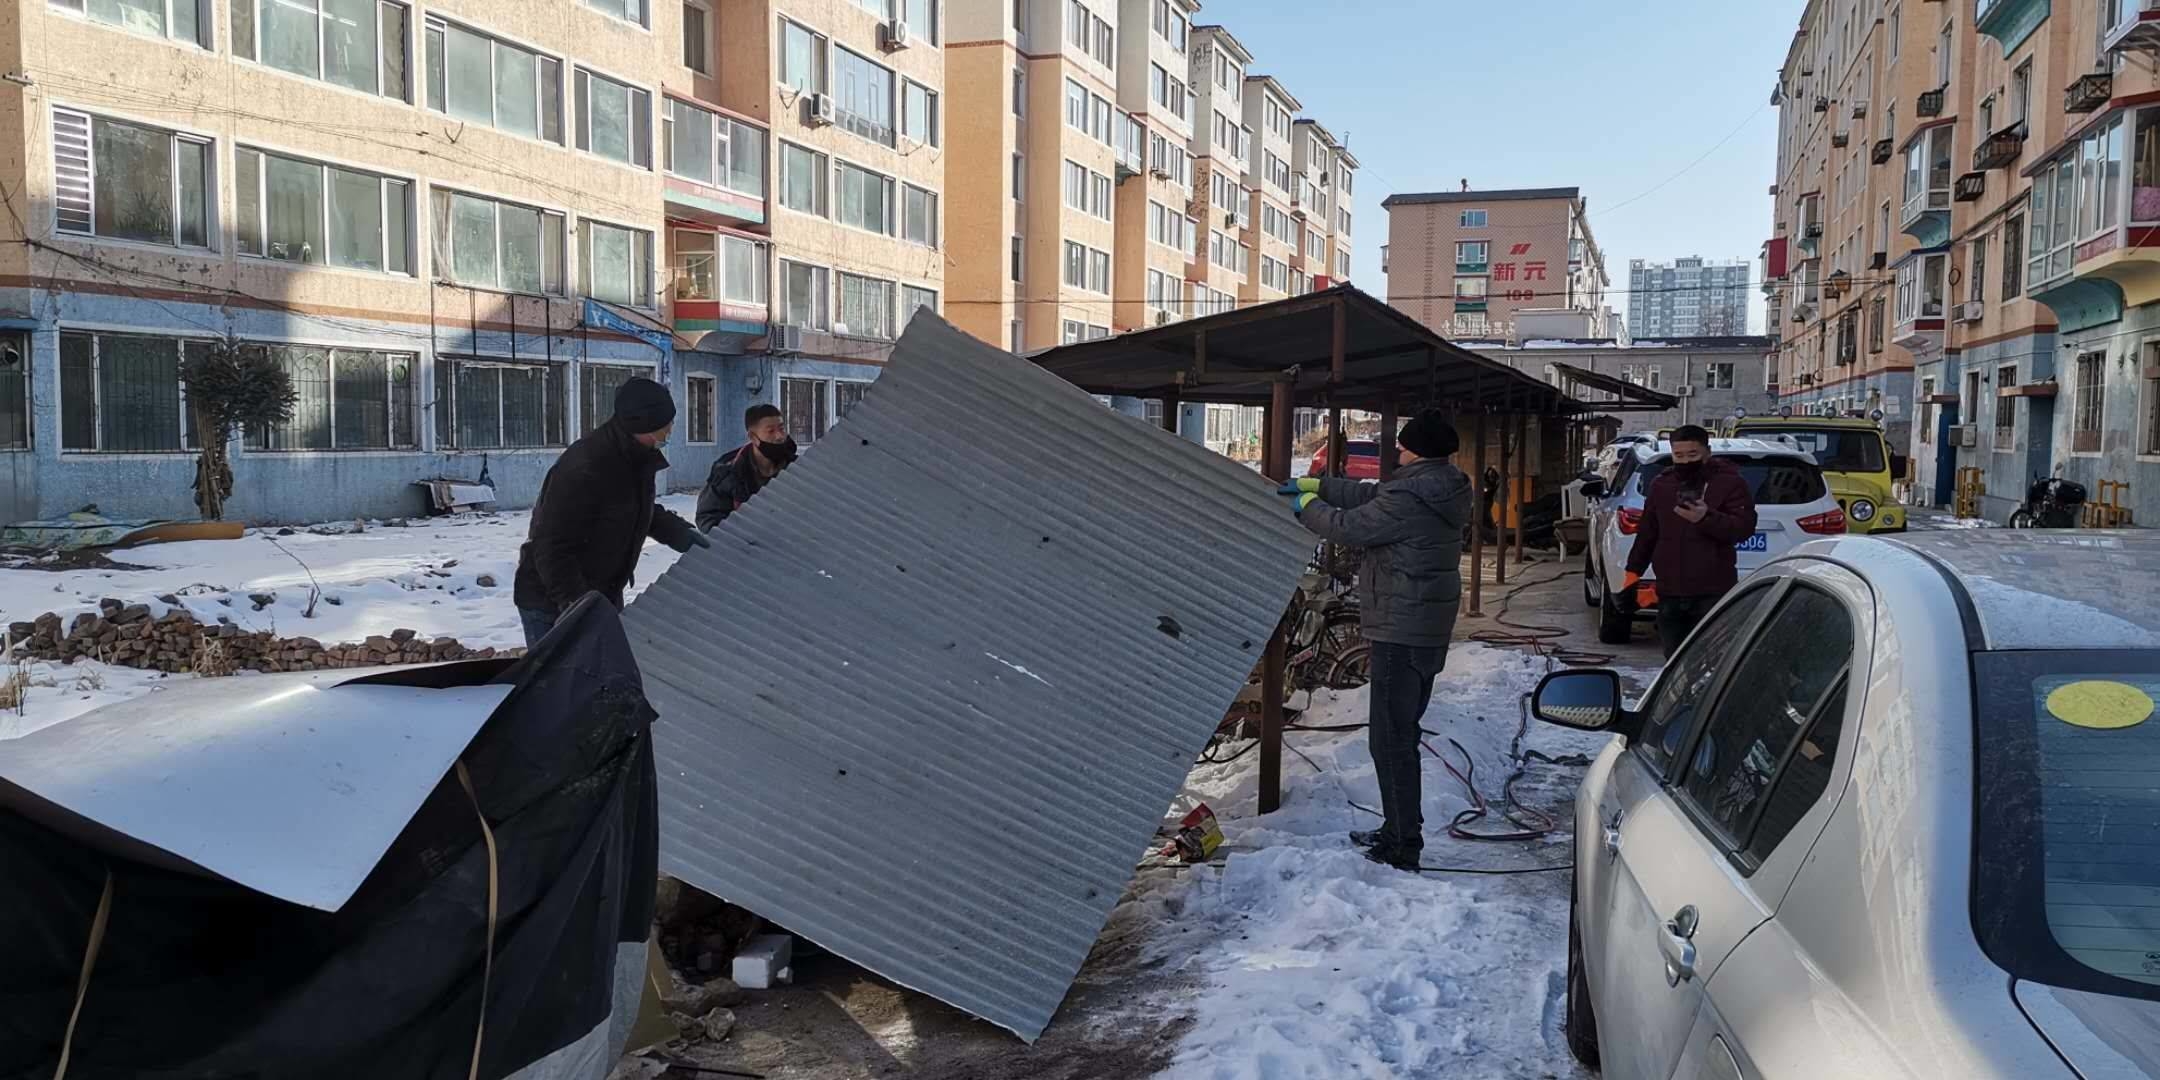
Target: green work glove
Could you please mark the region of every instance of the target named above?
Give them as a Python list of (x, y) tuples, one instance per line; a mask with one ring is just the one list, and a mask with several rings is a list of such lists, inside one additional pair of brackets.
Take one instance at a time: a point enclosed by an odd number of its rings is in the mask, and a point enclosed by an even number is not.
[(1285, 483), (1278, 489), (1278, 494), (1287, 497), (1316, 494), (1320, 487), (1320, 480), (1312, 477), (1296, 478)]
[(1300, 517), (1307, 507), (1319, 500), (1319, 494), (1310, 492), (1304, 492), (1293, 497), (1292, 504), (1294, 510)]

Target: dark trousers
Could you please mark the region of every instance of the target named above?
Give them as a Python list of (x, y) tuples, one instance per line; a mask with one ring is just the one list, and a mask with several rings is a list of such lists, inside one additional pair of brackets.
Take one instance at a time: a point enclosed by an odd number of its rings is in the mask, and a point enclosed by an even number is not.
[(1370, 643), (1369, 725), (1368, 739), (1378, 781), (1383, 819), (1381, 838), (1385, 844), (1416, 849), (1423, 847), (1420, 741), (1422, 719), (1430, 703), (1434, 680), (1444, 666), (1446, 647), (1419, 647), (1380, 642)]
[(1656, 617), (1656, 629), (1666, 658), (1670, 658), (1680, 647), (1692, 631), (1710, 612), (1722, 597), (1675, 597), (1659, 596)]
[(559, 612), (519, 607), (518, 611), (527, 650), (534, 647), (552, 628), (559, 618)]

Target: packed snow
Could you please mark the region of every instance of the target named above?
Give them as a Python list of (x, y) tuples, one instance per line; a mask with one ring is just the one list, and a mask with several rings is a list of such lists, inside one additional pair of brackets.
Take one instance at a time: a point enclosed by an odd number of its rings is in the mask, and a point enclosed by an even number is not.
[[(1583, 768), (1534, 763), (1516, 789), (1520, 802), (1548, 814), (1559, 828), (1543, 841), (1495, 844), (1450, 839), (1446, 824), (1471, 804), (1462, 786), (1428, 754), (1423, 787), (1427, 867), (1554, 870), (1503, 876), (1401, 872), (1370, 862), (1347, 842), (1349, 829), (1375, 827), (1379, 819), (1350, 805), (1377, 806), (1377, 790), (1364, 732), (1287, 732), (1282, 807), (1256, 817), (1257, 754), (1195, 768), (1185, 793), (1209, 804), (1221, 820), (1229, 855), (1220, 867), (1198, 867), (1139, 893), (1118, 916), (1158, 921), (1151, 959), (1201, 981), (1191, 1028), (1165, 1076), (1171, 1080), (1322, 1080), (1406, 1077), (1588, 1077), (1567, 1054), (1560, 1029), (1572, 839), (1571, 797)], [(1451, 739), (1469, 754), (1486, 800), (1497, 803), (1520, 722), (1520, 700), (1547, 668), (1530, 653), (1460, 644), (1451, 653), (1424, 723), (1435, 751), (1454, 754)], [(1609, 739), (1530, 723), (1522, 745), (1556, 758), (1596, 755)], [(1363, 723), (1367, 699), (1361, 691), (1320, 694), (1296, 723), (1320, 727)], [(1473, 829), (1509, 830), (1497, 814)]]
[[(245, 630), (309, 637), (327, 644), (354, 643), (407, 628), (424, 638), (449, 635), (470, 648), (523, 646), (523, 637), (512, 596), (518, 550), (527, 535), (529, 513), (417, 519), (401, 523), (349, 522), (302, 529), (251, 530), (240, 540), (173, 543), (109, 552), (110, 566), (55, 571), (50, 560), (0, 561), (0, 628), (54, 611), (65, 620), (97, 609), (101, 598), (145, 604), (159, 617), (175, 602), (207, 624), (227, 618)], [(29, 687), (20, 713), (0, 712), (0, 738), (18, 736), (98, 707), (188, 678), (82, 661), (72, 665), (33, 662), (27, 672)], [(632, 597), (680, 557), (666, 546), (648, 541), (630, 590)], [(694, 512), (694, 495), (663, 497), (662, 504), (687, 518)]]

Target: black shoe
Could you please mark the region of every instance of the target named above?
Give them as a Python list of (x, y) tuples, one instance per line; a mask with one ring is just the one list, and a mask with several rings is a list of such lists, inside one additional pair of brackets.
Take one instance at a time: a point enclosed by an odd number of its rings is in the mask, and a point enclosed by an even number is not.
[(1368, 860), (1397, 869), (1414, 873), (1420, 870), (1422, 848), (1413, 848), (1397, 844), (1381, 843), (1366, 851), (1365, 856)]
[(1357, 848), (1373, 848), (1380, 843), (1382, 832), (1378, 829), (1372, 830), (1354, 830), (1349, 833), (1350, 842)]

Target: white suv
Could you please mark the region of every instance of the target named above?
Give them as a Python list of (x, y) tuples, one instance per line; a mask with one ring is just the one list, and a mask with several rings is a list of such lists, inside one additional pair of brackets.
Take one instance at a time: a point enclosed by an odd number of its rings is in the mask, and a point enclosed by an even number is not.
[[(1813, 456), (1786, 443), (1746, 438), (1712, 439), (1712, 456), (1736, 464), (1750, 486), (1759, 512), (1755, 535), (1737, 545), (1739, 571), (1743, 577), (1808, 540), (1847, 533), (1846, 520)], [(1616, 645), (1631, 640), (1633, 617), (1616, 596), (1644, 511), (1647, 491), (1652, 481), (1672, 463), (1669, 441), (1639, 443), (1621, 450), (1609, 474), (1588, 482), (1584, 490), (1590, 501), (1588, 549), (1585, 556), (1585, 602), (1600, 610), (1600, 639)], [(1635, 614), (1654, 614), (1654, 608), (1645, 608)], [(1654, 572), (1644, 574), (1645, 581), (1654, 581)]]

